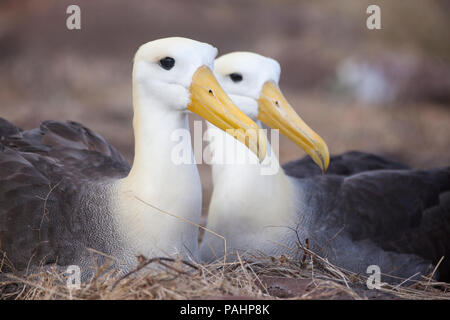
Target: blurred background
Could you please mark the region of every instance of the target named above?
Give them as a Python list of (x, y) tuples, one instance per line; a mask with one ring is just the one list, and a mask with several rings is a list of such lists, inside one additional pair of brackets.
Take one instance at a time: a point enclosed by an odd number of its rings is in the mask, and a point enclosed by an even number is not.
[[(133, 157), (131, 86), (132, 58), (140, 44), (162, 37), (183, 36), (213, 44), (220, 50), (218, 55), (237, 50), (248, 50), (278, 59), (282, 68), (280, 86), (288, 99), (305, 121), (325, 139), (332, 154), (354, 149), (382, 154), (416, 167), (428, 167), (450, 165), (450, 0), (397, 0), (393, 1), (337, 0), (333, 1), (255, 0), (202, 0), (198, 1), (182, 0), (149, 1), (129, 0), (0, 0), (0, 116), (25, 129), (36, 127), (43, 119), (73, 120), (81, 123), (102, 135), (131, 161)], [(282, 163), (304, 156), (304, 152), (282, 136), (279, 155)], [(67, 30), (66, 25), (66, 9), (72, 3), (81, 7), (81, 30)], [(381, 7), (381, 30), (367, 30), (366, 25), (366, 9), (372, 3)], [(211, 182), (209, 167), (201, 164), (200, 169), (205, 193), (204, 208), (209, 201)]]

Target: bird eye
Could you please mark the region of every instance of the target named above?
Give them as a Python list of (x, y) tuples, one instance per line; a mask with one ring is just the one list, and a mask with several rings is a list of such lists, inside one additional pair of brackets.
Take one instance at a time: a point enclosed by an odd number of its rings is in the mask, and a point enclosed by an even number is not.
[(162, 59), (159, 62), (162, 68), (166, 69), (164, 70), (169, 70), (173, 67), (175, 63), (175, 59), (174, 59), (170, 57), (166, 57)]
[(233, 82), (239, 82), (243, 80), (243, 76), (239, 73), (233, 73), (229, 75), (229, 76)]

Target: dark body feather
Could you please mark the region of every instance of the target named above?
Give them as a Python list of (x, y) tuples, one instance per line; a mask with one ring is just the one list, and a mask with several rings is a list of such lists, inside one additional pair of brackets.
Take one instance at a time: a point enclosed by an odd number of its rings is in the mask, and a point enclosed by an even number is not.
[(43, 122), (39, 128), (27, 131), (23, 131), (0, 117), (0, 249), (6, 257), (8, 269), (21, 270), (34, 265), (44, 265), (54, 263), (61, 265), (70, 265), (74, 264), (87, 267), (92, 261), (88, 261), (92, 255), (87, 247), (113, 256), (120, 249), (120, 242), (114, 238), (115, 229), (113, 218), (108, 214), (110, 187), (112, 181), (127, 175), (130, 167), (121, 155), (101, 137), (78, 123), (49, 121)]
[(439, 279), (450, 281), (450, 168), (423, 170), (382, 170), (368, 171), (347, 176), (343, 175), (319, 175), (302, 179), (294, 178), (295, 183), (299, 186), (303, 197), (299, 200), (299, 205), (303, 204), (302, 214), (304, 222), (302, 227), (315, 250), (329, 258), (331, 262), (353, 271), (364, 273), (370, 264), (380, 265), (381, 272), (405, 278), (419, 272), (423, 274), (431, 272), (441, 257), (445, 256), (438, 270)]

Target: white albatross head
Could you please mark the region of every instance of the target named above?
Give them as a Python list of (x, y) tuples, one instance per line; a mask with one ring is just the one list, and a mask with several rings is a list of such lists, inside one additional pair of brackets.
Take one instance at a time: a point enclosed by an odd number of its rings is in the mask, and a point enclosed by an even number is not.
[(273, 129), (277, 129), (303, 149), (324, 172), (328, 168), (329, 162), (329, 153), (328, 148), (324, 140), (307, 125), (295, 111), (284, 96), (278, 86), (281, 70), (279, 63), (275, 60), (252, 52), (233, 52), (217, 58), (214, 65), (215, 75), (225, 90), (242, 111), (253, 120), (259, 120)]
[(267, 81), (271, 81), (278, 84), (281, 70), (279, 64), (276, 60), (262, 56), (258, 54), (250, 52), (234, 52), (221, 56), (215, 60), (215, 75), (219, 82), (225, 90), (242, 111), (253, 120), (257, 121), (258, 113), (258, 105), (257, 101), (260, 96), (262, 88)]
[[(166, 108), (166, 111), (185, 112), (190, 111), (197, 114), (223, 130), (238, 129), (234, 132), (237, 139), (245, 142), (246, 146), (256, 154), (260, 159), (264, 159), (266, 150), (264, 135), (256, 124), (237, 108), (218, 83), (212, 72), (214, 65), (214, 60), (217, 54), (217, 49), (211, 45), (186, 38), (174, 37), (156, 40), (146, 43), (139, 48), (134, 59), (133, 77), (134, 85), (133, 95), (135, 102), (135, 113), (137, 108), (142, 108), (143, 104), (138, 102), (150, 96), (154, 104)], [(243, 139), (240, 135), (244, 135)]]

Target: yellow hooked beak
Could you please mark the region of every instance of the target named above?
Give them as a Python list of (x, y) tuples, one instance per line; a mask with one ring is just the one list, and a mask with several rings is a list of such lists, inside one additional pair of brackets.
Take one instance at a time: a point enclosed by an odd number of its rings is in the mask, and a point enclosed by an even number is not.
[(270, 81), (265, 83), (258, 101), (259, 108), (258, 119), (273, 129), (279, 129), (279, 131), (293, 141), (303, 149), (324, 172), (328, 168), (329, 162), (329, 153), (327, 145), (324, 140), (307, 125), (294, 110), (287, 101), (278, 87), (275, 83)]
[(249, 118), (237, 107), (223, 90), (210, 70), (207, 66), (202, 66), (194, 74), (190, 88), (191, 98), (191, 102), (188, 107), (191, 112), (195, 113), (219, 128), (225, 131), (247, 146), (250, 150), (256, 154), (261, 161), (265, 158), (266, 152), (266, 139), (263, 132), (254, 121)]

